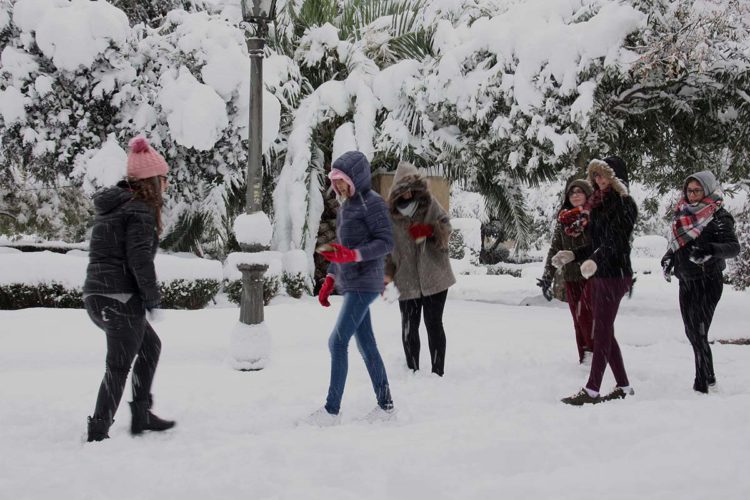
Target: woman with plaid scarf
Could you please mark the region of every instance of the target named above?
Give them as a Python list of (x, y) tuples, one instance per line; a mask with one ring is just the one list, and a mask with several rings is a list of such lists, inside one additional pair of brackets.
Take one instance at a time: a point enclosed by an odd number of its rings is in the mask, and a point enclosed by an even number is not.
[(670, 282), (672, 270), (680, 281), (679, 292), (679, 302), (686, 334), (693, 347), (695, 359), (695, 376), (693, 388), (697, 392), (708, 393), (708, 388), (716, 383), (711, 350), (708, 341), (708, 332), (715, 309), (722, 295), (723, 283), (722, 271), (726, 268), (725, 259), (736, 257), (740, 250), (734, 227), (734, 219), (723, 207), (723, 194), (715, 177), (710, 171), (706, 170), (692, 175), (686, 179), (683, 189), (683, 196), (675, 208), (672, 226), (672, 238), (667, 252), (661, 261), (665, 279)]

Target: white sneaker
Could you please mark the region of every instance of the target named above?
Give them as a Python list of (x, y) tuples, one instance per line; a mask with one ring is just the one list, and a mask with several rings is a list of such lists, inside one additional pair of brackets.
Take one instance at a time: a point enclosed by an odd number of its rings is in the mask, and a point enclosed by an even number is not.
[(377, 406), (372, 410), (365, 416), (363, 420), (369, 423), (384, 422), (391, 422), (397, 420), (397, 410), (394, 408), (387, 410), (382, 409), (380, 406)]
[(337, 425), (341, 422), (341, 413), (337, 414), (331, 414), (323, 407), (322, 407), (301, 421), (302, 423), (320, 427), (327, 427)]

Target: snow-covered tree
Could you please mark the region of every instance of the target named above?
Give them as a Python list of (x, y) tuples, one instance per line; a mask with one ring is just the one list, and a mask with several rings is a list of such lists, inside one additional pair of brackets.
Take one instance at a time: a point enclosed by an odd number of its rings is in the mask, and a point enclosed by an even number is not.
[(381, 69), (400, 61), (428, 51), (427, 37), (420, 27), (418, 20), (421, 3), (404, 0), (357, 0), (338, 2), (334, 0), (305, 0), (297, 5), (288, 3), (278, 22), (272, 45), (276, 50), (282, 51), (298, 66), (301, 79), (299, 102), (284, 134), (285, 152), (274, 195), (274, 247), (280, 250), (303, 249), (312, 254), (323, 209), (322, 176), (328, 165), (343, 152), (354, 149), (361, 151), (376, 165), (385, 161), (386, 149), (376, 150), (376, 138), (384, 120), (382, 102), (375, 93)]

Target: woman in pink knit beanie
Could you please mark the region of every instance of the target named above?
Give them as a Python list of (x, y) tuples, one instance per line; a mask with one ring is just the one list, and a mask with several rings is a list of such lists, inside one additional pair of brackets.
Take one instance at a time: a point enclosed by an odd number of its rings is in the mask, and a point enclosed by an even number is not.
[(130, 150), (127, 162), (127, 179), (94, 195), (95, 217), (89, 248), (89, 262), (83, 290), (84, 303), (90, 318), (106, 335), (107, 348), (105, 373), (100, 385), (94, 413), (88, 419), (88, 441), (100, 441), (109, 437), (108, 433), (123, 394), (128, 374), (132, 366), (131, 434), (139, 434), (145, 431), (164, 431), (174, 426), (175, 422), (159, 418), (150, 411), (153, 403), (151, 388), (161, 349), (161, 341), (149, 323), (155, 316), (160, 304), (160, 294), (154, 263), (162, 227), (161, 218), (162, 195), (168, 186), (167, 175), (169, 169), (163, 157), (152, 148), (144, 137), (139, 136), (130, 141)]

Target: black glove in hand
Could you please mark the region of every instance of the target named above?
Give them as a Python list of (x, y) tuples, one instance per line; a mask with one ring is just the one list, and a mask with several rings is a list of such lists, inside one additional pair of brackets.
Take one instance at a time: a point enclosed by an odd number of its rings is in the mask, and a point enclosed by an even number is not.
[(672, 253), (667, 253), (661, 260), (661, 265), (664, 279), (668, 282), (671, 282), (671, 273), (674, 266), (674, 257)]
[(547, 301), (551, 301), (553, 299), (553, 295), (551, 289), (552, 284), (552, 280), (548, 278), (543, 277), (543, 278), (537, 280), (537, 284), (542, 290), (542, 294)]
[(713, 253), (710, 247), (698, 244), (696, 244), (691, 248), (690, 253), (689, 260), (696, 264), (702, 264), (708, 261), (713, 255)]

